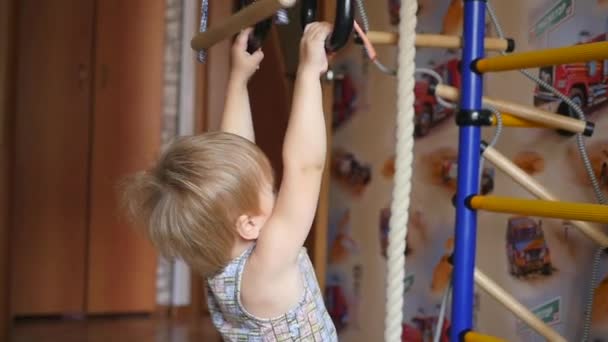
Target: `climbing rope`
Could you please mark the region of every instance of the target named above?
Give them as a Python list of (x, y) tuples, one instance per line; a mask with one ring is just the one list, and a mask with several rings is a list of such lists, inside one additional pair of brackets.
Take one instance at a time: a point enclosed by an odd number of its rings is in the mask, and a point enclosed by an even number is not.
[(403, 314), (406, 240), (409, 211), (414, 140), (413, 141), (414, 125), (414, 115), (415, 57), (416, 51), (415, 47), (417, 0), (402, 0), (400, 9), (399, 42), (398, 50), (399, 58), (396, 130), (396, 153), (395, 162), (396, 170), (391, 209), (392, 214), (390, 219), (389, 240), (387, 251), (387, 287), (384, 340), (388, 342), (401, 342)]

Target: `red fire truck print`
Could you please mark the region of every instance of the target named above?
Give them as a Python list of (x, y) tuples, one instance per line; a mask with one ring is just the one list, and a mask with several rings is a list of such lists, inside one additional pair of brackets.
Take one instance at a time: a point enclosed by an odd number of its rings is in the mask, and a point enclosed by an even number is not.
[[(449, 117), (454, 113), (453, 109), (442, 106), (435, 97), (430, 88), (438, 82), (435, 79), (427, 75), (423, 75), (416, 83), (415, 88), (415, 137), (425, 137), (434, 126), (443, 120)], [(451, 86), (459, 88), (461, 79), (459, 70), (460, 62), (457, 58), (452, 58), (433, 69), (442, 77), (443, 82)]]
[[(582, 108), (584, 112), (590, 113), (608, 100), (608, 60), (597, 60), (584, 63), (572, 63), (543, 67), (539, 69), (539, 78), (546, 82), (555, 88), (564, 95), (569, 97), (572, 101)], [(534, 102), (535, 106), (540, 106), (548, 103), (552, 103), (556, 104), (556, 112), (562, 115), (576, 117), (576, 113), (572, 111), (568, 105), (548, 90), (537, 85), (534, 95)], [(583, 39), (579, 44), (606, 41), (608, 36), (605, 32), (590, 39)], [(584, 31), (580, 33), (581, 37), (589, 36), (588, 32)], [(560, 130), (559, 133), (563, 135), (571, 135), (571, 133), (565, 132)]]

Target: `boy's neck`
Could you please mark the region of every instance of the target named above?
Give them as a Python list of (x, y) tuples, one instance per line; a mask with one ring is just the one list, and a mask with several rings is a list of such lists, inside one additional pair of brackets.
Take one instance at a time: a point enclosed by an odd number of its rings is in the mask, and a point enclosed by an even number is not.
[(253, 245), (255, 244), (255, 240), (247, 240), (240, 238), (238, 238), (235, 244), (232, 249), (231, 255), (231, 259), (233, 259), (238, 257), (243, 254), (242, 253)]

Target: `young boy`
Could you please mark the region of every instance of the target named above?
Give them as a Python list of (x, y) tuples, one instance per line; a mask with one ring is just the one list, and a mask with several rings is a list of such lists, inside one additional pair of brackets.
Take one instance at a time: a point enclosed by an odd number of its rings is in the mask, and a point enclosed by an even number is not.
[(246, 84), (264, 57), (260, 50), (251, 55), (246, 52), (247, 38), (250, 30), (246, 30), (237, 37), (232, 49), (233, 63), (220, 132), (211, 132), (199, 136), (179, 138), (163, 153), (157, 165), (151, 170), (137, 174), (127, 186), (126, 198), (131, 214), (142, 221), (147, 235), (164, 256), (181, 258), (207, 279), (209, 308), (215, 325), (226, 341), (337, 341), (335, 328), (328, 314), (309, 258), (303, 246), (315, 216), (326, 155), (326, 135), (321, 93), (320, 76), (328, 67), (324, 46), (332, 27), (325, 23), (313, 23), (306, 27), (300, 45), (300, 62), (295, 83), (293, 102), (283, 148), (284, 174), (280, 189), (275, 196), (273, 171), (267, 158), (254, 142), (254, 133)]

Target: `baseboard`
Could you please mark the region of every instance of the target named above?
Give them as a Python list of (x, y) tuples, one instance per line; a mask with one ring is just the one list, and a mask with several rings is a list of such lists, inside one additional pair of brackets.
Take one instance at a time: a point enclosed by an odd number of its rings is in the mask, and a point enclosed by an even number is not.
[(167, 305), (157, 305), (153, 313), (153, 317), (156, 318), (166, 318), (170, 317), (171, 311), (171, 307)]

